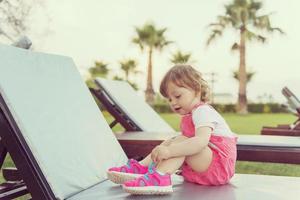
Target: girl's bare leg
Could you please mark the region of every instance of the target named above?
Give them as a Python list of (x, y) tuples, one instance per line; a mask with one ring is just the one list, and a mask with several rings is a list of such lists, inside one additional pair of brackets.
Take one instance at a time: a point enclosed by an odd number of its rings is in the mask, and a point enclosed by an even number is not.
[(172, 174), (181, 167), (185, 159), (185, 158), (183, 155), (182, 157), (178, 157), (172, 158), (165, 160), (164, 160), (159, 163), (158, 162), (157, 168), (156, 166), (157, 171), (161, 172), (166, 173)]
[(184, 161), (195, 171), (198, 172), (203, 172), (207, 170), (212, 160), (212, 153), (211, 149), (207, 146), (200, 152), (191, 156), (181, 157), (177, 157), (166, 160), (161, 161), (157, 166), (157, 170), (160, 172), (172, 174), (181, 167)]
[(203, 172), (207, 170), (211, 163), (212, 162), (213, 154), (212, 149), (211, 151), (210, 147), (206, 146), (202, 151), (194, 155), (188, 156), (187, 156), (185, 160), (186, 162), (194, 171), (199, 172)]
[[(164, 173), (169, 173), (171, 174), (181, 167), (184, 161), (195, 171), (198, 172), (203, 172), (207, 170), (210, 165), (212, 161), (213, 154), (211, 149), (209, 149), (211, 148), (207, 146), (201, 150), (202, 151), (198, 153), (190, 156), (182, 157), (171, 158), (171, 159), (161, 161), (157, 166), (157, 170)], [(187, 139), (184, 135), (183, 137), (178, 138), (175, 142), (181, 141)]]
[[(203, 172), (207, 170), (212, 160), (212, 156), (213, 154), (211, 150), (207, 145), (202, 151), (196, 154), (190, 156), (182, 157), (171, 158), (171, 159), (161, 161), (157, 166), (157, 170), (164, 173), (168, 173), (172, 174), (173, 173), (178, 169), (180, 168), (184, 161), (186, 161), (189, 166), (195, 171), (199, 172)], [(175, 138), (164, 141), (161, 145), (165, 145), (167, 146), (173, 143), (179, 142), (183, 140), (187, 139), (187, 137), (180, 135)], [(143, 160), (139, 162), (143, 165), (147, 166), (152, 162), (151, 155), (150, 153), (148, 156), (143, 159)]]

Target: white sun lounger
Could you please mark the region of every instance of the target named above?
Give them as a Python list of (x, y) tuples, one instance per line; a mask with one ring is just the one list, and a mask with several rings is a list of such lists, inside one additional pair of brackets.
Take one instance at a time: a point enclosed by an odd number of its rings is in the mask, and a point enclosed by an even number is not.
[[(106, 179), (105, 175), (108, 167), (123, 164), (127, 158), (99, 110), (84, 82), (81, 78), (72, 60), (66, 57), (33, 52), (4, 45), (0, 45), (0, 141), (1, 153), (9, 152), (18, 170), (22, 186), (17, 189), (31, 193), (32, 200), (86, 200), (109, 199), (129, 199), (134, 198), (123, 192), (121, 187), (113, 184)], [(141, 199), (182, 199), (213, 200), (220, 199), (224, 200), (239, 199), (295, 199), (299, 197), (300, 191), (297, 189), (300, 183), (300, 178), (292, 177), (281, 177), (237, 174), (228, 185), (217, 187), (207, 187), (183, 182), (180, 177), (174, 176), (174, 193), (164, 197), (156, 196), (145, 197)], [(0, 190), (1, 199), (12, 199), (17, 197), (17, 190), (3, 190), (3, 183)]]

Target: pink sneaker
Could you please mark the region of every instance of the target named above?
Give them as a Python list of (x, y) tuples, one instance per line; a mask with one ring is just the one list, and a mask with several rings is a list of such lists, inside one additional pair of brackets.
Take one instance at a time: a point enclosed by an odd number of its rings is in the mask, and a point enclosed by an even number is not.
[(126, 181), (132, 180), (147, 173), (148, 171), (148, 167), (146, 166), (141, 165), (139, 162), (133, 159), (129, 159), (131, 160), (128, 160), (127, 164), (120, 167), (114, 167), (110, 168), (107, 172), (107, 175), (108, 179), (117, 184), (121, 184), (125, 182)]
[(123, 189), (127, 192), (131, 194), (140, 195), (144, 195), (159, 194), (159, 195), (172, 193), (173, 192), (170, 173), (168, 174), (162, 175), (157, 172), (153, 166), (149, 166), (149, 171), (143, 176), (141, 176), (133, 180), (125, 182), (123, 185)]

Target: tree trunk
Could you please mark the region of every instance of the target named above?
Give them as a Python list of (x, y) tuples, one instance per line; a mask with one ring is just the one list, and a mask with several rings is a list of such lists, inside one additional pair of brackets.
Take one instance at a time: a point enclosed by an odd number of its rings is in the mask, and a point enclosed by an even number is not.
[(237, 106), (237, 112), (240, 114), (247, 114), (248, 112), (247, 103), (247, 99), (246, 86), (247, 82), (246, 63), (246, 40), (245, 29), (243, 26), (240, 31), (240, 50), (239, 48), (240, 56), (240, 60), (238, 76), (239, 76), (239, 90)]
[(147, 85), (145, 93), (146, 102), (151, 105), (155, 104), (154, 103), (154, 96), (155, 94), (153, 89), (152, 80), (152, 48), (149, 49), (148, 62), (147, 79)]
[(125, 71), (125, 77), (126, 81), (129, 81), (129, 71)]

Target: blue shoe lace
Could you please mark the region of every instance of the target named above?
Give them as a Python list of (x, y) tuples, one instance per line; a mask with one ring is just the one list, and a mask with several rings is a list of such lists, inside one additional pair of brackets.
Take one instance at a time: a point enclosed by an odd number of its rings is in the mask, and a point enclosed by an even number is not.
[(153, 162), (151, 162), (148, 167), (148, 173), (144, 174), (145, 179), (148, 180), (149, 180), (149, 175), (147, 174), (153, 174), (154, 172), (155, 163)]
[(126, 166), (130, 169), (131, 168), (130, 164), (130, 160), (128, 160), (126, 164)]

